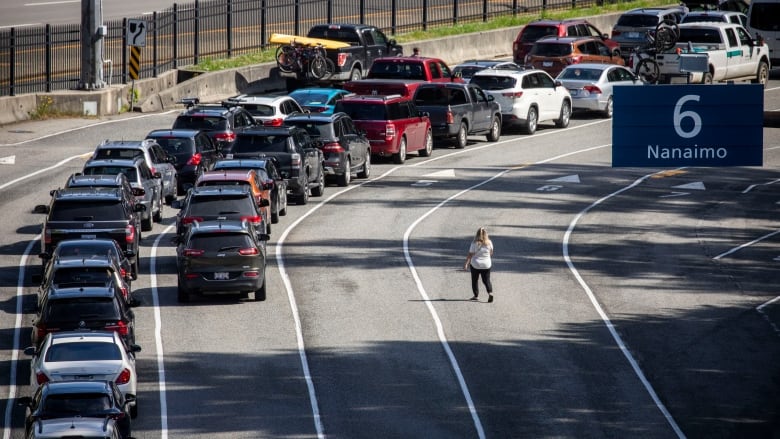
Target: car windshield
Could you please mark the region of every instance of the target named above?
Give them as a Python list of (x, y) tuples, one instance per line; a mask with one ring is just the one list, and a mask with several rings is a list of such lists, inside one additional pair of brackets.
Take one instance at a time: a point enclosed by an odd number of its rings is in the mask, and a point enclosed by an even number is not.
[(111, 297), (78, 297), (76, 298), (50, 300), (44, 316), (48, 325), (59, 323), (72, 323), (89, 320), (111, 320), (115, 321), (119, 319), (120, 313), (115, 300)]
[(479, 75), (472, 77), (471, 83), (479, 86), (485, 90), (497, 90), (510, 89), (515, 87), (517, 82), (515, 78), (506, 76)]
[(138, 177), (137, 169), (135, 167), (121, 166), (96, 165), (92, 166), (87, 165), (82, 172), (86, 175), (102, 175), (100, 174), (113, 175), (124, 174), (130, 182), (136, 182)]
[(257, 153), (266, 152), (287, 152), (287, 143), (289, 135), (255, 135), (243, 134), (238, 136), (236, 141), (232, 149), (232, 153), (237, 154)]
[(75, 414), (82, 415), (86, 414), (103, 413), (111, 409), (111, 401), (107, 394), (97, 393), (79, 393), (77, 394), (58, 394), (48, 395), (43, 405), (43, 416), (53, 416), (56, 414)]
[(252, 116), (265, 117), (270, 117), (275, 115), (276, 111), (274, 107), (269, 105), (258, 104), (254, 104), (242, 103), (241, 106), (247, 110)]
[(56, 200), (52, 208), (49, 220), (54, 221), (113, 221), (120, 220), (125, 218), (125, 214), (120, 201), (83, 200)]
[(654, 27), (658, 24), (659, 20), (656, 15), (638, 14), (622, 14), (618, 19), (616, 26), (625, 27), (639, 27), (643, 28), (650, 27)]
[(251, 200), (248, 195), (230, 196), (223, 195), (219, 197), (215, 196), (201, 197), (192, 197), (189, 204), (189, 215), (204, 217), (209, 216), (213, 217), (226, 213), (247, 213), (252, 212)]
[(558, 34), (558, 26), (527, 26), (522, 30), (521, 41), (524, 42), (534, 42), (546, 36), (554, 36)]
[(293, 121), (287, 121), (286, 124), (296, 126), (304, 129), (313, 138), (321, 138), (319, 137), (330, 139), (335, 138), (335, 135), (333, 131), (333, 126), (329, 121), (316, 122), (305, 120), (297, 120)]
[(224, 251), (230, 249), (237, 251), (240, 249), (254, 247), (254, 245), (249, 237), (244, 233), (217, 233), (213, 234), (210, 233), (206, 234), (197, 234), (192, 237), (187, 247), (193, 249), (205, 250), (207, 252), (215, 252)]
[(122, 358), (121, 352), (116, 344), (104, 342), (90, 342), (80, 341), (78, 342), (72, 342), (52, 344), (47, 350), (44, 358), (46, 362), (102, 361), (121, 360)]
[(100, 241), (91, 241), (81, 240), (77, 242), (72, 242), (64, 241), (59, 243), (55, 251), (58, 256), (63, 257), (82, 257), (86, 259), (97, 258), (105, 258), (111, 255), (118, 256), (117, 250), (114, 244), (110, 242)]
[(141, 149), (123, 148), (98, 148), (95, 153), (93, 159), (133, 159), (141, 157), (144, 157), (144, 153)]
[(228, 122), (225, 118), (221, 117), (195, 116), (180, 116), (174, 121), (173, 129), (197, 129), (211, 131), (224, 131), (228, 129)]
[(602, 71), (595, 69), (571, 68), (565, 68), (559, 76), (558, 79), (580, 80), (591, 81), (596, 81), (600, 78)]
[(541, 43), (537, 42), (532, 48), (529, 55), (540, 56), (555, 57), (566, 56), (572, 53), (572, 48), (570, 44), (556, 43)]
[(186, 164), (195, 153), (196, 153), (194, 140), (190, 138), (164, 137), (156, 138), (155, 139), (166, 152), (176, 158), (177, 164), (181, 165)]
[(685, 28), (681, 28), (678, 41), (682, 43), (687, 43), (687, 42), (703, 44), (722, 44), (720, 32), (716, 29)]

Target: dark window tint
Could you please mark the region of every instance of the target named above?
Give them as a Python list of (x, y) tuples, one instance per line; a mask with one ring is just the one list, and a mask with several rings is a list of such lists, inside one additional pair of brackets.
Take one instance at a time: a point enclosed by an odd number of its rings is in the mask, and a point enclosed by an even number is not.
[(113, 221), (125, 219), (125, 214), (120, 201), (107, 201), (95, 200), (83, 201), (59, 200), (54, 203), (48, 220), (55, 221)]
[(595, 69), (573, 68), (564, 69), (559, 78), (560, 79), (582, 80), (585, 81), (596, 81), (599, 79), (602, 72), (603, 71)]
[(141, 149), (118, 148), (100, 148), (96, 150), (94, 157), (96, 159), (134, 159), (140, 157), (144, 157), (144, 153)]
[(317, 38), (333, 40), (345, 42), (351, 45), (360, 45), (360, 40), (357, 32), (351, 29), (335, 29), (324, 26), (318, 26), (310, 29), (310, 30), (307, 36), (313, 38)]
[(682, 43), (692, 42), (690, 43), (715, 44), (722, 44), (720, 32), (716, 29), (692, 28), (684, 28), (680, 30), (680, 35), (678, 41)]
[(249, 237), (243, 233), (220, 233), (218, 234), (197, 234), (192, 237), (187, 247), (191, 249), (199, 249), (208, 252), (216, 252), (230, 250), (237, 250), (245, 248), (254, 247), (254, 245)]
[(522, 32), (521, 39), (522, 42), (533, 42), (543, 37), (553, 35), (553, 36), (558, 35), (558, 26), (533, 26), (529, 25), (524, 28)]
[(113, 277), (111, 273), (107, 268), (89, 267), (63, 267), (57, 269), (54, 274), (53, 283), (60, 287), (67, 287), (93, 285), (107, 285), (112, 281)]
[(275, 115), (276, 113), (275, 107), (269, 105), (255, 104), (241, 104), (248, 112), (254, 116), (265, 117), (269, 117)]
[(302, 128), (313, 138), (321, 138), (319, 137), (330, 139), (334, 138), (334, 126), (329, 122), (315, 122), (303, 120), (297, 120), (291, 121), (289, 120), (285, 122), (288, 125), (296, 126)]
[(386, 106), (381, 104), (370, 104), (354, 102), (346, 102), (342, 101), (337, 103), (336, 108), (337, 112), (343, 112), (350, 116), (354, 120), (388, 120), (389, 118), (386, 111)]
[(64, 241), (58, 244), (56, 251), (57, 254), (62, 257), (69, 257), (78, 256), (87, 259), (94, 257), (107, 257), (107, 255), (118, 256), (118, 251), (115, 245), (109, 242), (101, 241), (91, 241), (83, 240), (76, 243), (72, 242)]
[(514, 88), (516, 84), (516, 79), (512, 77), (498, 76), (479, 75), (472, 77), (471, 84), (477, 85), (485, 90), (500, 90)]
[(113, 297), (82, 297), (76, 298), (50, 300), (44, 316), (47, 323), (50, 327), (54, 323), (70, 323), (82, 321), (107, 320), (119, 320), (120, 311), (116, 302)]
[(287, 146), (288, 136), (284, 135), (239, 135), (233, 147), (232, 152), (236, 154), (248, 153), (271, 152), (287, 152)]
[(222, 131), (228, 129), (228, 122), (225, 118), (219, 117), (195, 116), (179, 116), (174, 123), (173, 128), (176, 129), (200, 129), (210, 131)]
[(530, 52), (531, 55), (542, 56), (555, 57), (566, 56), (572, 53), (572, 49), (571, 44), (547, 43), (536, 43), (532, 48)]
[(655, 27), (659, 23), (659, 19), (656, 15), (636, 14), (622, 14), (619, 18), (615, 26), (626, 27)]
[(165, 137), (156, 139), (163, 149), (165, 151), (176, 159), (177, 164), (186, 164), (189, 159), (196, 153), (195, 143), (192, 138)]
[(193, 197), (190, 201), (189, 215), (200, 216), (215, 216), (223, 214), (240, 213), (245, 213), (252, 212), (252, 207), (253, 201), (248, 194), (239, 196), (224, 196), (218, 197), (214, 196), (204, 197)]
[(134, 182), (138, 181), (138, 175), (136, 167), (120, 166), (102, 166), (100, 165), (92, 166), (87, 165), (82, 172), (86, 175), (102, 175), (100, 174), (115, 175), (122, 174), (126, 175), (129, 181)]
[(84, 415), (104, 412), (111, 409), (111, 400), (109, 396), (105, 394), (81, 393), (73, 394), (56, 394), (50, 395), (45, 399), (43, 410), (44, 416), (53, 417), (57, 415), (68, 415), (72, 416), (79, 415)]
[(113, 343), (101, 342), (71, 342), (65, 343), (52, 344), (47, 351), (45, 357), (45, 362), (95, 361), (108, 360), (121, 360), (122, 356), (117, 345)]
[(772, 32), (776, 32), (780, 31), (780, 3), (776, 3), (762, 2), (758, 0), (753, 0), (749, 24), (752, 29)]

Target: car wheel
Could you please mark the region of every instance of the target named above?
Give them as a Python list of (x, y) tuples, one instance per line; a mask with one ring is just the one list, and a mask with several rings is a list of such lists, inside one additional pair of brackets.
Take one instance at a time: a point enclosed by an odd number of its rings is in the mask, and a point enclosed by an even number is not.
[(173, 183), (172, 183), (170, 191), (170, 194), (167, 194), (165, 198), (165, 203), (169, 205), (176, 199), (178, 187), (178, 177), (174, 177)]
[(139, 263), (138, 256), (136, 256), (135, 261), (132, 263), (131, 268), (131, 276), (133, 280), (137, 280), (138, 279), (139, 267)]
[(142, 217), (141, 223), (141, 227), (142, 231), (151, 231), (153, 228), (152, 215), (153, 214), (149, 213), (146, 217)]
[(287, 198), (286, 193), (280, 194), (281, 195), (279, 196), (284, 198), (284, 202), (280, 202), (281, 204), (279, 212), (280, 217), (281, 216), (285, 216), (287, 213), (287, 202), (288, 202)]
[(751, 80), (751, 83), (757, 83), (762, 84), (765, 88), (767, 84), (769, 76), (769, 67), (765, 61), (761, 61), (758, 66), (756, 77), (755, 79)]
[(456, 136), (456, 148), (461, 149), (465, 148), (467, 146), (468, 134), (468, 128), (465, 122), (461, 122), (458, 132)]
[(433, 148), (433, 141), (432, 134), (430, 130), (426, 133), (425, 143), (425, 147), (419, 151), (419, 155), (422, 157), (427, 157), (431, 156)]
[(490, 130), (486, 137), (488, 142), (495, 142), (499, 140), (501, 133), (501, 121), (500, 117), (496, 116), (493, 120)]
[(317, 182), (317, 186), (313, 187), (311, 190), (311, 194), (316, 197), (320, 197), (324, 194), (325, 186), (324, 172), (320, 169), (319, 177)]
[(298, 196), (298, 204), (302, 205), (306, 205), (308, 203), (309, 199), (309, 190), (308, 188), (304, 188), (302, 192)]
[(365, 163), (364, 161), (363, 169), (357, 174), (358, 178), (366, 179), (369, 178), (371, 169), (371, 156), (370, 151), (367, 151), (366, 156)]
[(265, 301), (266, 299), (266, 283), (265, 274), (262, 276), (264, 276), (263, 281), (259, 289), (257, 289), (254, 293), (254, 300), (257, 301)]
[(161, 196), (158, 200), (158, 208), (156, 213), (155, 211), (153, 218), (154, 222), (160, 223), (162, 221), (163, 217), (163, 209), (164, 204)]
[(351, 171), (349, 163), (352, 162), (348, 156), (345, 160), (347, 164), (346, 168), (343, 174), (337, 176), (337, 185), (343, 187), (348, 186), (351, 180)]
[(349, 80), (352, 81), (356, 81), (362, 79), (362, 74), (361, 70), (357, 68), (353, 68), (350, 73)]
[(130, 417), (133, 419), (137, 418), (138, 414), (138, 403), (136, 402), (130, 406)]
[(711, 73), (709, 72), (705, 72), (702, 77), (702, 79), (701, 83), (704, 84), (712, 84), (713, 82), (713, 78)]
[(561, 128), (565, 128), (569, 125), (571, 113), (571, 104), (565, 99), (561, 108), (559, 118), (555, 122), (556, 127)]
[(602, 114), (606, 118), (611, 118), (613, 115), (614, 105), (612, 96), (611, 95), (608, 99), (607, 103), (604, 110)]
[(534, 134), (537, 128), (538, 116), (536, 108), (532, 106), (529, 109), (524, 127), (524, 131), (528, 134)]
[(407, 150), (406, 139), (405, 137), (401, 137), (399, 145), (399, 149), (397, 153), (393, 155), (393, 160), (395, 164), (401, 164), (405, 163)]
[(278, 197), (274, 203), (274, 206), (271, 210), (271, 222), (275, 224), (279, 222), (279, 203)]

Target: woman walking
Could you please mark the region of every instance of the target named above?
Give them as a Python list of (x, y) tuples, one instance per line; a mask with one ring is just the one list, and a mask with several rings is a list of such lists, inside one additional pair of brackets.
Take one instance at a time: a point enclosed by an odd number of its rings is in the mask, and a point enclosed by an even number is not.
[(493, 245), (485, 228), (481, 227), (476, 233), (474, 240), (470, 244), (466, 261), (464, 265), (464, 270), (470, 269), (471, 275), (471, 281), (473, 296), (470, 300), (477, 300), (479, 292), (478, 287), (478, 281), (480, 277), (487, 290), (488, 296), (488, 302), (493, 302), (492, 287), (490, 277), (490, 273), (492, 265)]

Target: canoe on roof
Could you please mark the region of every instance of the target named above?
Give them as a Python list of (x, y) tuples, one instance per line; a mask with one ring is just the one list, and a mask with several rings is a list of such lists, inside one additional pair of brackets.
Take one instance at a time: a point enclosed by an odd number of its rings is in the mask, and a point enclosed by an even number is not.
[(310, 46), (321, 44), (327, 49), (337, 49), (351, 46), (347, 43), (339, 41), (315, 38), (311, 38), (302, 36), (292, 35), (273, 33), (270, 38), (270, 43), (277, 44), (285, 44), (289, 45), (294, 44), (298, 44)]

